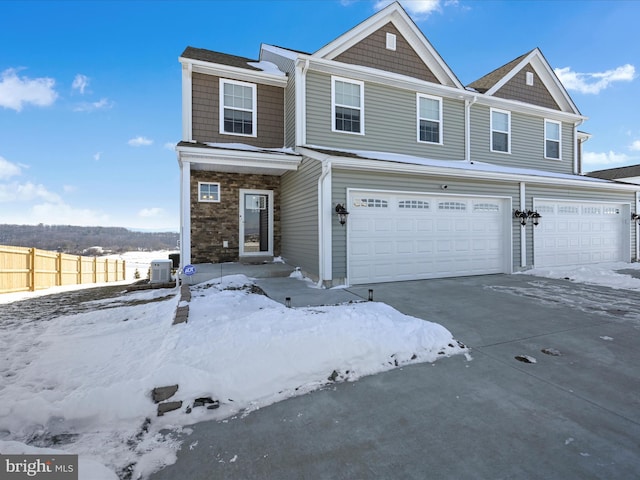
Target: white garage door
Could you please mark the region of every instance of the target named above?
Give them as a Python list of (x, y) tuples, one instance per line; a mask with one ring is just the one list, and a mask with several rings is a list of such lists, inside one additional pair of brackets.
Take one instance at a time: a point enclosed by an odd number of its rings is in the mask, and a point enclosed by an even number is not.
[(509, 272), (511, 267), (510, 214), (510, 208), (507, 200), (498, 198), (463, 197), (414, 194), (350, 191), (348, 204), (350, 213), (348, 220), (348, 272), (350, 284), (356, 284), (483, 274)]
[(584, 264), (626, 260), (624, 236), (625, 217), (623, 214), (626, 210), (624, 205), (620, 204), (539, 200), (534, 199), (534, 207), (542, 216), (540, 223), (534, 230), (534, 267)]

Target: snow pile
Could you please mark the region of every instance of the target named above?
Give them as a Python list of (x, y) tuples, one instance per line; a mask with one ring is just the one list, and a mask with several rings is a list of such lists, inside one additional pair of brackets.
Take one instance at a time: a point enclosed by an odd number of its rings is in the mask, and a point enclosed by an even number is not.
[[(640, 290), (640, 263), (611, 262), (605, 263), (583, 265), (548, 267), (550, 268), (536, 268), (519, 273), (555, 279), (567, 279), (579, 283), (583, 283), (608, 287), (618, 289)], [(638, 278), (629, 274), (621, 273), (627, 271), (637, 271)]]
[[(17, 325), (0, 325), (1, 372), (4, 381), (0, 389), (0, 452), (53, 447), (66, 452), (80, 454), (85, 465), (98, 461), (115, 473), (111, 477), (81, 469), (80, 479), (107, 479), (130, 472), (135, 479), (174, 461), (178, 445), (170, 436), (158, 433), (166, 428), (175, 430), (205, 419), (220, 419), (251, 411), (289, 397), (314, 390), (333, 381), (350, 380), (410, 363), (431, 362), (441, 357), (466, 352), (443, 326), (401, 314), (387, 305), (371, 302), (334, 306), (291, 309), (253, 292), (251, 280), (241, 274), (193, 287), (188, 323), (171, 326), (179, 299), (176, 290), (152, 290), (126, 294), (113, 299), (94, 301), (95, 311), (56, 318), (46, 322), (25, 321)], [(170, 399), (183, 401), (182, 408), (158, 418), (150, 394), (154, 387), (179, 384), (178, 392)], [(220, 402), (215, 410), (192, 406), (195, 398), (209, 397)]]

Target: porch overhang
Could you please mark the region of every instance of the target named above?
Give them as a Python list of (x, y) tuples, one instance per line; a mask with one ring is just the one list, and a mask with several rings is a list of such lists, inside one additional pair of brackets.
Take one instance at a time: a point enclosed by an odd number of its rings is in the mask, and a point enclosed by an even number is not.
[(289, 171), (296, 171), (303, 156), (287, 149), (268, 149), (238, 144), (210, 144), (195, 142), (180, 142), (176, 148), (179, 163), (181, 167), (186, 162), (190, 163), (191, 170), (200, 170), (246, 174), (258, 174), (280, 176)]

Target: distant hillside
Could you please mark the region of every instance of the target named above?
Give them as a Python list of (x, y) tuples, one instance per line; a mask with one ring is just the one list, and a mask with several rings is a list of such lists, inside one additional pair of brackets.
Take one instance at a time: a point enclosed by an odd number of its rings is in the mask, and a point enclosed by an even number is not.
[(13, 225), (1, 224), (0, 229), (0, 245), (30, 247), (78, 255), (98, 255), (103, 253), (117, 253), (142, 250), (147, 251), (171, 249), (176, 250), (179, 234), (174, 232), (151, 233), (147, 232), (137, 232), (118, 227), (89, 227), (54, 225)]

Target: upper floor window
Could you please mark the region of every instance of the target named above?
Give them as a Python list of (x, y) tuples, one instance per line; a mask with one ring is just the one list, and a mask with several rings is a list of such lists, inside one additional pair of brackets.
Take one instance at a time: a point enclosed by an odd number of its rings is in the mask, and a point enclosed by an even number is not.
[(257, 109), (257, 89), (255, 84), (224, 79), (220, 79), (220, 133), (225, 134), (248, 136), (256, 137)]
[(544, 128), (545, 132), (545, 158), (561, 160), (561, 123), (559, 122), (549, 120), (545, 120)]
[(491, 151), (510, 153), (510, 140), (511, 134), (510, 130), (511, 126), (511, 116), (510, 112), (501, 110), (491, 109)]
[(440, 98), (426, 95), (418, 94), (417, 99), (418, 125), (418, 141), (422, 142), (442, 144), (442, 101)]
[(332, 77), (332, 117), (333, 121), (332, 130), (334, 131), (360, 134), (364, 134), (364, 83), (357, 81), (336, 77)]

